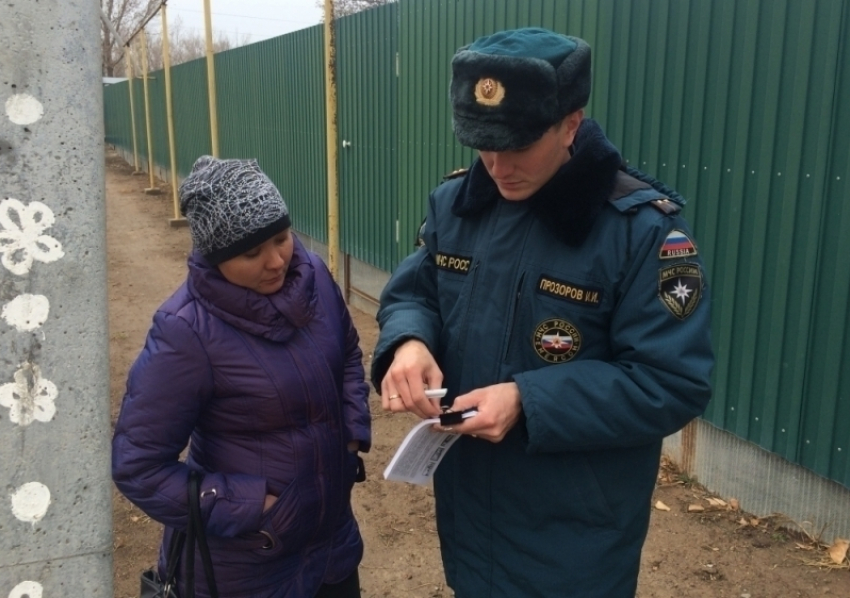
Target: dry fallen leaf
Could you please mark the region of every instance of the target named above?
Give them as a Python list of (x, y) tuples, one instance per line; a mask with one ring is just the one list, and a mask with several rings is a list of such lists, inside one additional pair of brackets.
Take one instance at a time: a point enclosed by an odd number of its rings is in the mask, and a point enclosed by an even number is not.
[(752, 518), (749, 522), (752, 527), (758, 527), (760, 523), (760, 519), (756, 518)]
[(140, 517), (136, 516), (131, 516), (130, 518), (132, 522), (136, 523), (137, 522), (140, 520)]
[(799, 549), (804, 550), (810, 551), (814, 549), (814, 546), (810, 545), (805, 545), (798, 542), (794, 543)]
[(733, 498), (729, 500), (730, 504), (730, 505), (733, 510), (738, 511), (739, 509), (739, 503), (738, 499), (734, 498)]
[(742, 517), (738, 522), (738, 524), (742, 527), (746, 527), (750, 525), (748, 521), (744, 518)]
[(727, 503), (721, 499), (712, 497), (709, 497), (706, 499), (712, 507), (726, 507)]
[(692, 504), (688, 506), (688, 512), (704, 512), (705, 508), (703, 506), (695, 504)]
[(664, 511), (669, 511), (672, 509), (660, 500), (655, 503), (655, 507), (657, 510)]
[(850, 548), (850, 541), (841, 539), (836, 539), (828, 549), (828, 553), (833, 562), (837, 564), (843, 564), (844, 560), (847, 558), (848, 548)]

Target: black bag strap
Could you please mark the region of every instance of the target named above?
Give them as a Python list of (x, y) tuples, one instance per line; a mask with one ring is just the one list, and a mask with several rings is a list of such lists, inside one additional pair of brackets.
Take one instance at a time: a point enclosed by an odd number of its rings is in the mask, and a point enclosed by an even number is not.
[(200, 552), (209, 591), (211, 598), (218, 598), (218, 592), (214, 577), (213, 569), (200, 508), (200, 482), (202, 475), (197, 470), (191, 470), (189, 477), (188, 492), (189, 516), (186, 531), (174, 530), (169, 545), (166, 564), (166, 576), (164, 584), (164, 596), (170, 596), (171, 588), (176, 586), (175, 580), (180, 557), (185, 545), (185, 582), (186, 598), (194, 598), (194, 575), (195, 547), (196, 541)]
[[(188, 522), (186, 530), (186, 545), (184, 569), (184, 585), (186, 594), (185, 598), (194, 598), (194, 574), (195, 540), (196, 533), (195, 530), (195, 521), (191, 511), (192, 506), (190, 498), (190, 510)], [(194, 471), (190, 474), (188, 495), (191, 497), (192, 492), (193, 480), (195, 472)]]
[(172, 588), (176, 586), (175, 582), (177, 569), (181, 552), (182, 552), (186, 536), (185, 532), (174, 530), (169, 545), (166, 563), (166, 574), (163, 586), (163, 593), (165, 597), (169, 596)]
[[(193, 540), (196, 539), (198, 545), (211, 598), (219, 598), (206, 536), (205, 526), (202, 520), (200, 508), (200, 474), (194, 470), (190, 473), (189, 488), (190, 522), (188, 527), (193, 533)], [(192, 593), (186, 598), (194, 598), (194, 584), (192, 583)], [(192, 554), (192, 567), (194, 564), (194, 554)], [(192, 580), (194, 583), (194, 570), (192, 571)], [(190, 542), (190, 546), (194, 547), (194, 542)]]

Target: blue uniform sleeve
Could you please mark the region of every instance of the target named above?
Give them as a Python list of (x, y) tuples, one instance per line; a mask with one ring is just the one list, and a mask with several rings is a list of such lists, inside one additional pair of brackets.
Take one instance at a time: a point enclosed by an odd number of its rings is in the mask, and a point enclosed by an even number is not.
[[(185, 321), (181, 317), (157, 311), (144, 348), (132, 367), (112, 443), (112, 477), (119, 490), (150, 517), (170, 527), (184, 530), (188, 521), (188, 466), (178, 460), (187, 444), (207, 398), (212, 396), (213, 380), (203, 345)], [(266, 489), (266, 479), (244, 474), (207, 473), (201, 485), (201, 507), (210, 535), (230, 537), (259, 529)]]
[[(612, 315), (609, 341), (614, 358), (605, 361), (589, 359), (553, 365), (515, 375), (514, 379), (520, 390), (527, 434), (527, 450), (531, 453), (598, 450), (647, 444), (675, 432), (704, 411), (710, 398), (710, 376), (714, 361), (710, 340), (710, 299), (704, 268), (697, 256), (672, 260), (659, 258), (659, 250), (672, 229), (687, 231), (684, 220), (672, 216), (636, 244), (634, 258), (623, 279), (619, 296)], [(670, 301), (671, 294), (661, 290), (670, 290), (681, 305)]]

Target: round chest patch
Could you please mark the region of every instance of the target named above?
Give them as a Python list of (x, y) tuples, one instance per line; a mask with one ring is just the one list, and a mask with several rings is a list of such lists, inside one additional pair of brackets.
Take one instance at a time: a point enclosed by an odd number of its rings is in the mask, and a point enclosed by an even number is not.
[(581, 334), (571, 323), (561, 319), (548, 319), (538, 325), (533, 336), (533, 345), (536, 352), (544, 361), (551, 363), (561, 363), (571, 360), (579, 351), (581, 344)]

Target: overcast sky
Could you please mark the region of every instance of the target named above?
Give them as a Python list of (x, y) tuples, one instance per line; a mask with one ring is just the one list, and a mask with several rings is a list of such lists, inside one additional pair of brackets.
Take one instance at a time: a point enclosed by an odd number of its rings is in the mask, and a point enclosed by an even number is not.
[[(249, 36), (248, 43), (252, 43), (315, 25), (321, 22), (323, 10), (316, 5), (316, 0), (210, 0), (212, 15), (212, 27), (214, 32), (223, 31), (230, 39), (243, 41)], [(204, 36), (203, 0), (168, 0), (167, 5), (168, 20), (171, 25), (179, 15), (185, 30)], [(159, 18), (153, 20), (158, 23)]]

